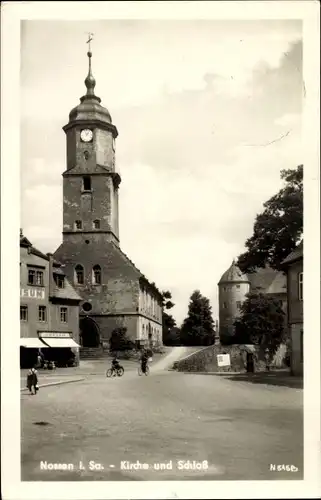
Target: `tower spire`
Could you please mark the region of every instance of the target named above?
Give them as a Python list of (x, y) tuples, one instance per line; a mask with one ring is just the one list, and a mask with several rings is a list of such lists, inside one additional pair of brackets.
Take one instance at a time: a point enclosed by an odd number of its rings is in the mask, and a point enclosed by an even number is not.
[(91, 50), (91, 46), (90, 44), (93, 39), (93, 33), (88, 33), (88, 39), (86, 43), (88, 44), (88, 50), (87, 54), (89, 61), (89, 65), (88, 74), (85, 80), (85, 83), (87, 90), (86, 96), (95, 96), (94, 90), (96, 83), (92, 73), (91, 62), (92, 54)]

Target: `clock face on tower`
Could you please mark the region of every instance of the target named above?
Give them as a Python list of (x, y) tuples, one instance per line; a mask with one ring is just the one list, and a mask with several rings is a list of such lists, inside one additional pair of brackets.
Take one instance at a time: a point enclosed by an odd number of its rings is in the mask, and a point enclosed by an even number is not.
[(93, 133), (92, 130), (88, 129), (83, 129), (82, 131), (81, 129), (80, 137), (83, 142), (89, 142), (91, 141), (93, 137)]

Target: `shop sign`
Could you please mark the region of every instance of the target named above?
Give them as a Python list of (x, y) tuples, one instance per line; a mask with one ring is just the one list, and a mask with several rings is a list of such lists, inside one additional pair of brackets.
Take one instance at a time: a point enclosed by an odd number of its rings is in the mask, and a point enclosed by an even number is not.
[(42, 338), (69, 338), (72, 336), (71, 333), (59, 332), (40, 332), (39, 335)]
[(226, 366), (230, 366), (230, 355), (228, 354), (219, 354), (221, 355), (217, 355), (217, 362), (219, 367)]
[(45, 290), (41, 289), (33, 288), (27, 289), (21, 288), (20, 291), (20, 297), (23, 298), (24, 298), (45, 299)]

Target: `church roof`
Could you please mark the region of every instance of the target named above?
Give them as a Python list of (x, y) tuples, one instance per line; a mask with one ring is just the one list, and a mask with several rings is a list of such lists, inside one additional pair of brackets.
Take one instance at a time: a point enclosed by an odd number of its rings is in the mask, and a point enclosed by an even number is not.
[[(122, 251), (118, 245), (111, 241), (105, 241), (103, 247), (100, 248), (94, 247), (91, 257), (102, 265), (107, 262), (110, 274), (115, 279), (121, 279), (123, 275), (142, 281), (146, 284), (158, 294), (160, 298), (163, 296), (155, 284), (151, 283), (147, 278), (136, 266), (126, 254)], [(72, 243), (68, 241), (64, 241), (57, 249), (54, 254), (56, 259), (60, 260), (66, 264), (69, 260), (69, 256), (73, 254), (73, 258), (77, 257), (81, 263), (82, 259), (81, 254), (77, 251)]]
[(282, 266), (285, 265), (287, 265), (298, 260), (303, 259), (303, 239), (298, 245), (282, 262)]
[(127, 255), (121, 249), (121, 248), (113, 243), (112, 243), (116, 249), (117, 249), (126, 260), (133, 268), (138, 273), (140, 278), (148, 284), (158, 295), (162, 296), (161, 292), (159, 290), (154, 283), (151, 283), (146, 277), (136, 266)]
[(229, 283), (239, 283), (243, 282), (245, 283), (249, 283), (249, 280), (247, 275), (242, 273), (238, 266), (236, 264), (234, 260), (233, 261), (231, 265), (225, 272), (221, 277), (221, 278), (218, 284)]

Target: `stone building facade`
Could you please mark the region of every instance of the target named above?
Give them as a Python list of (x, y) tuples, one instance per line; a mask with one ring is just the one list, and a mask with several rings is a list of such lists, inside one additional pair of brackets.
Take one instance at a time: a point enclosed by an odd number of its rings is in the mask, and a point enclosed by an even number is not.
[[(20, 238), (20, 352), (22, 365), (33, 364), (39, 350), (43, 352), (46, 359), (56, 360), (64, 356), (67, 357), (70, 349), (76, 357), (77, 364), (79, 356), (79, 304), (81, 300), (66, 278), (63, 268), (50, 254), (46, 255), (34, 248), (29, 240), (21, 233)], [(52, 349), (59, 349), (55, 353)]]
[(100, 104), (101, 100), (94, 94), (95, 82), (91, 69), (92, 54), (88, 51), (89, 71), (85, 83), (88, 92), (80, 99), (80, 104), (70, 112), (68, 124), (62, 129), (66, 132), (67, 150), (67, 167), (63, 175), (63, 241), (54, 254), (56, 259), (64, 263), (66, 275), (81, 296), (80, 325), (81, 344), (85, 347), (96, 347), (109, 339), (113, 330), (119, 327), (126, 327), (128, 336), (134, 341), (141, 344), (157, 345), (162, 343), (162, 295), (153, 283), (149, 281), (120, 248), (119, 239), (119, 189), (121, 178), (116, 166), (115, 142), (118, 132), (107, 109)]
[(292, 374), (302, 376), (303, 374), (303, 357), (304, 349), (303, 334), (304, 330), (303, 323), (303, 240), (298, 246), (282, 263), (283, 267), (287, 274), (287, 294), (288, 298), (287, 302), (288, 306), (288, 322), (291, 335), (291, 368)]
[[(222, 276), (218, 284), (219, 292), (219, 326), (220, 338), (222, 342), (227, 341), (234, 335), (234, 322), (240, 315), (240, 309), (242, 304), (246, 299), (246, 295), (251, 292), (262, 293), (279, 300), (285, 314), (284, 325), (287, 330), (287, 294), (286, 275), (281, 271), (277, 271), (268, 267), (260, 269), (253, 273), (246, 274), (242, 273), (234, 261)], [(285, 347), (280, 350), (285, 352)]]

